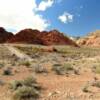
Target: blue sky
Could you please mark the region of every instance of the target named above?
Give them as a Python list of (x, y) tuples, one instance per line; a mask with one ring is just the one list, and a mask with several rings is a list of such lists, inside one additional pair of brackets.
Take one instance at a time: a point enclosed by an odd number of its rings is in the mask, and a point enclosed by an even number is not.
[(22, 29), (27, 28), (38, 29), (41, 31), (45, 30), (49, 30), (56, 29), (62, 32), (71, 36), (81, 36), (85, 35), (90, 32), (100, 29), (100, 11), (99, 13), (100, 7), (100, 0), (0, 0), (0, 26), (5, 28), (9, 31), (15, 32), (15, 33), (21, 30)]
[[(49, 20), (51, 25), (47, 28), (50, 29), (56, 29), (60, 30), (60, 31), (68, 34), (69, 35), (76, 36), (80, 35), (84, 35), (88, 33), (89, 32), (94, 31), (100, 29), (100, 0), (62, 0), (62, 2), (58, 3), (56, 3), (51, 7), (46, 10), (47, 11), (41, 12), (40, 12), (45, 18)], [(59, 20), (58, 21), (58, 16), (62, 15), (64, 12), (71, 13), (69, 14), (73, 15), (73, 21), (71, 22), (64, 23)], [(42, 1), (40, 0), (38, 0), (38, 3)]]

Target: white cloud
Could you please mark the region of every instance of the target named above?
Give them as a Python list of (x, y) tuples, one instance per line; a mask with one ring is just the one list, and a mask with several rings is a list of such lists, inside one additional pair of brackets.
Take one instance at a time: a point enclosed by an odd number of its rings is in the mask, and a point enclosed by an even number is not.
[(73, 20), (73, 15), (69, 13), (65, 12), (63, 14), (58, 17), (58, 19), (62, 22), (66, 24), (66, 23), (74, 21)]
[(37, 9), (39, 11), (44, 11), (48, 8), (52, 6), (54, 2), (54, 0), (44, 0), (46, 1), (41, 1)]
[(5, 27), (7, 29), (13, 29), (18, 31), (25, 28), (29, 28), (38, 29), (42, 31), (43, 30), (47, 28), (48, 27), (48, 23), (47, 20), (44, 19), (43, 16), (36, 13), (36, 7), (37, 9), (36, 1), (34, 0), (0, 0), (0, 26)]

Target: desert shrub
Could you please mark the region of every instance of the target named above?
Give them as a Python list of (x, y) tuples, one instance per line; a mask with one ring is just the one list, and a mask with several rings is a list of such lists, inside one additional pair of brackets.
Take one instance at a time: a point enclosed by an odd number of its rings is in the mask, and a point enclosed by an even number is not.
[(36, 100), (36, 98), (38, 98), (40, 94), (40, 88), (41, 90), (40, 84), (39, 86), (35, 78), (31, 77), (29, 77), (23, 80), (15, 81), (14, 81), (10, 83), (10, 88), (13, 92), (13, 100)]
[(67, 64), (63, 64), (65, 65), (63, 66), (66, 71), (70, 71), (74, 70), (74, 69), (70, 63), (65, 63)]
[(34, 70), (36, 73), (47, 73), (47, 69), (40, 65), (39, 65), (35, 67)]
[(29, 67), (31, 64), (31, 62), (27, 61), (23, 61), (19, 64), (22, 65)]
[(78, 69), (74, 69), (74, 74), (79, 75), (80, 75), (80, 73)]
[(4, 85), (6, 83), (2, 80), (0, 80), (0, 85)]
[(100, 88), (100, 81), (96, 81), (93, 85), (94, 86)]
[(57, 66), (57, 64), (53, 66), (52, 70), (56, 72), (56, 74), (61, 75), (71, 73), (69, 72), (74, 71), (74, 69), (71, 64), (68, 63), (63, 65), (58, 64)]
[(13, 90), (17, 90), (18, 88), (23, 86), (23, 82), (21, 81), (15, 80), (11, 82), (9, 86), (9, 88)]
[(15, 46), (16, 48), (23, 52), (27, 54), (28, 52), (28, 55), (32, 55), (30, 54), (35, 53), (42, 51), (40, 49), (40, 47), (23, 47)]
[(55, 67), (56, 66), (62, 66), (62, 64), (58, 64), (60, 63), (52, 65)]
[(36, 100), (37, 97), (38, 99), (39, 93), (36, 89), (35, 89), (31, 87), (24, 86), (20, 88), (15, 91), (13, 97), (14, 100)]
[(0, 63), (0, 69), (4, 67), (4, 64), (2, 63)]
[(37, 83), (36, 79), (32, 77), (29, 77), (23, 80), (23, 85), (26, 86), (33, 87), (38, 90), (42, 89), (41, 88)]
[(3, 71), (3, 75), (11, 75), (12, 73), (11, 69), (8, 68)]
[(61, 75), (63, 74), (61, 68), (62, 70), (62, 66), (60, 65), (54, 64), (53, 69), (52, 67), (53, 72), (54, 70), (56, 74)]
[(11, 66), (16, 66), (17, 62), (16, 64), (16, 61), (15, 61), (11, 63)]
[(97, 66), (95, 70), (96, 73), (100, 74), (100, 66)]
[(82, 89), (82, 91), (86, 93), (89, 92), (88, 87), (88, 85), (85, 85)]

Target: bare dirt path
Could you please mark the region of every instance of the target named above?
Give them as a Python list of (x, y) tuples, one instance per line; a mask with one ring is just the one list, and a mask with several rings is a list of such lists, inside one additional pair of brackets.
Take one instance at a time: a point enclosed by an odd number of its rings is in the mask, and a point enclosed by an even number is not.
[(5, 45), (5, 46), (11, 53), (16, 55), (18, 58), (27, 60), (28, 61), (32, 61), (31, 57), (30, 57), (27, 55), (21, 52), (16, 48), (10, 45)]

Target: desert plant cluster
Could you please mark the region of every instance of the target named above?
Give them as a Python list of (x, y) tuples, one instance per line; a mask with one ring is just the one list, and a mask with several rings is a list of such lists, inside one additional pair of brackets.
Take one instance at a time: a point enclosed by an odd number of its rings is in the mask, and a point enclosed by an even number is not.
[(13, 92), (13, 100), (35, 100), (39, 97), (40, 93), (40, 90), (41, 88), (36, 81), (37, 80), (33, 77), (29, 77), (23, 80), (15, 80), (11, 82), (9, 87)]
[[(0, 100), (71, 100), (71, 98), (75, 98), (73, 100), (76, 98), (76, 100), (91, 100), (91, 99), (95, 100), (99, 100), (100, 92), (100, 48), (83, 47), (79, 48), (67, 46), (49, 46), (47, 47), (39, 45), (16, 44), (10, 45), (12, 44), (0, 45)], [(10, 47), (15, 49), (9, 49)]]

